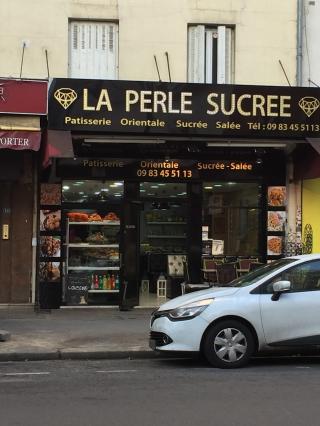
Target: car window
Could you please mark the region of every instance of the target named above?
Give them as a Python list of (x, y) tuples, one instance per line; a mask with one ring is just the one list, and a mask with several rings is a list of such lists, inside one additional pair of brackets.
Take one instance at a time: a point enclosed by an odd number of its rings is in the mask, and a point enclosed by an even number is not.
[(229, 283), (224, 285), (230, 287), (243, 287), (251, 285), (265, 277), (269, 274), (276, 271), (276, 270), (296, 261), (296, 259), (292, 258), (283, 258), (274, 261), (268, 264), (262, 266), (234, 280)]
[(262, 285), (261, 290), (262, 293), (267, 293), (271, 294), (273, 291), (273, 283), (282, 280), (286, 280), (291, 282), (291, 288), (290, 292), (313, 291), (320, 290), (320, 260), (316, 260), (301, 264), (293, 267), (284, 271), (280, 274), (274, 277)]

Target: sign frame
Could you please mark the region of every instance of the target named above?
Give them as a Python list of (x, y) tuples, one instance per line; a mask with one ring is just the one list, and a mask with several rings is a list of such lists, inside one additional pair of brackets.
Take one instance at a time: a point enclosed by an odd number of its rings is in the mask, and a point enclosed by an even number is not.
[(107, 80), (59, 79), (52, 80), (49, 91), (48, 129), (102, 133), (113, 135), (169, 136), (216, 138), (224, 139), (229, 137), (255, 139), (301, 139), (318, 136), (320, 129), (320, 88), (276, 86), (230, 85), (213, 85), (205, 84)]

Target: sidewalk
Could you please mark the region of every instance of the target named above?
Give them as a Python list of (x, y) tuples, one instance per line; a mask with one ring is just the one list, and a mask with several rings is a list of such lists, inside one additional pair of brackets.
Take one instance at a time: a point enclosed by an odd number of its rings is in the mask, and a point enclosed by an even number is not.
[(77, 308), (63, 308), (55, 310), (35, 312), (33, 306), (0, 306), (0, 329), (10, 333), (10, 340), (0, 343), (0, 361), (35, 360), (62, 359), (92, 359), (154, 357), (155, 353), (148, 348), (149, 326), (150, 315), (153, 309), (144, 309), (136, 308), (130, 311), (123, 312), (116, 308)]

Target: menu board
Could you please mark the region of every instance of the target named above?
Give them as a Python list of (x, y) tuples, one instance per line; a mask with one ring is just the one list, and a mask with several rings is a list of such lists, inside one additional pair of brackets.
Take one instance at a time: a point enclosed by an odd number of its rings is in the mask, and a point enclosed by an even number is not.
[(74, 274), (68, 274), (67, 278), (66, 283), (65, 291), (66, 301), (68, 305), (86, 305), (88, 300), (88, 290), (90, 287), (90, 277), (86, 274), (76, 273)]

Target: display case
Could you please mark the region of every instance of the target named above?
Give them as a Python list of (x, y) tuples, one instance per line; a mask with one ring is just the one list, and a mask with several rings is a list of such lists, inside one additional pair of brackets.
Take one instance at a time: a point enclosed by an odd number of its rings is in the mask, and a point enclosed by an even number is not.
[(185, 210), (181, 204), (165, 203), (163, 210), (159, 209), (158, 210), (146, 209), (146, 211), (142, 213), (143, 217), (141, 223), (142, 232), (141, 233), (141, 251), (147, 253), (168, 253), (166, 254), (182, 253), (186, 253), (187, 237), (187, 226)]
[(108, 294), (118, 294), (120, 290), (120, 270), (121, 264), (120, 241), (120, 220), (88, 220), (82, 221), (72, 216), (67, 218), (66, 235), (66, 275), (75, 274), (87, 275), (88, 279), (88, 293), (91, 296), (103, 293)]

